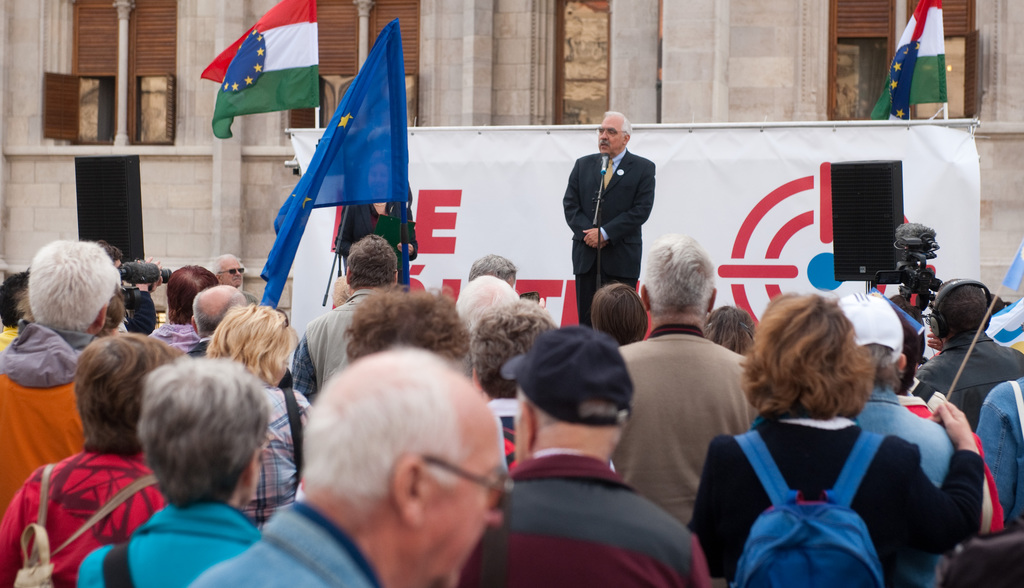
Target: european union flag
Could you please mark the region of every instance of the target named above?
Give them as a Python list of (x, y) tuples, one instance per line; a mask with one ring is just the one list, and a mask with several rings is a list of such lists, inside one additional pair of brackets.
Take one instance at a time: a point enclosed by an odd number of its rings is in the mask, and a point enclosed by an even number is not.
[(1024, 279), (1024, 241), (1022, 241), (1013, 260), (1010, 265), (1002, 283), (1006, 287), (1016, 292), (1020, 287), (1022, 279)]
[(366, 61), (347, 91), (324, 133), (309, 165), (294, 191), (282, 206), (275, 221), (277, 236), (261, 276), (267, 282), (262, 305), (277, 306), (312, 208), (408, 200), (408, 156), (405, 75), (399, 23), (397, 19), (386, 25), (378, 36)]

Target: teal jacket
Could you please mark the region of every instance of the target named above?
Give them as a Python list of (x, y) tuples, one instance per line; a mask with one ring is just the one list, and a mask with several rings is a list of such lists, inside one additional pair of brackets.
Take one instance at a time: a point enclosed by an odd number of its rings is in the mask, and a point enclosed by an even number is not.
[[(138, 588), (174, 588), (187, 586), (206, 569), (220, 562), (238, 555), (260, 539), (260, 532), (239, 510), (222, 503), (207, 502), (180, 508), (171, 505), (154, 514), (150, 520), (135, 531), (129, 542), (128, 559), (132, 581)], [(102, 569), (103, 558), (113, 546), (105, 546), (88, 555), (79, 569), (78, 587), (105, 587)]]

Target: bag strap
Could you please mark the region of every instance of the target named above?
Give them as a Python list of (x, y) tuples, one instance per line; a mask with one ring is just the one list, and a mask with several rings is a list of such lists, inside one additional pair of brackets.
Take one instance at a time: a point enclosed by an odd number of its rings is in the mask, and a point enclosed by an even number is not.
[[(48, 534), (45, 528), (37, 523), (30, 523), (24, 530), (21, 536), (21, 543), (22, 559), (24, 567), (42, 567), (50, 564), (51, 555)], [(29, 549), (29, 542), (32, 542), (31, 552)]]
[(45, 529), (46, 525), (49, 488), (52, 475), (55, 465), (51, 463), (45, 466), (42, 476), (40, 491), (39, 504), (37, 518), (37, 524)]
[(876, 453), (883, 439), (883, 436), (865, 431), (861, 431), (831, 491), (834, 502), (839, 505), (846, 507), (850, 506), (862, 480)]
[(753, 430), (741, 435), (734, 437), (750, 463), (769, 498), (774, 506), (779, 506), (786, 503), (790, 489), (772, 457), (765, 443), (757, 431)]
[(1022, 395), (1021, 387), (1016, 380), (1011, 380), (1010, 383), (1014, 390), (1019, 419), (1023, 437), (1024, 435), (1024, 398)]
[(70, 537), (62, 544), (53, 551), (54, 555), (59, 552), (73, 542), (86, 531), (109, 514), (134, 494), (140, 490), (156, 483), (156, 478), (152, 473), (151, 474), (138, 478), (128, 485), (124, 487), (110, 499), (97, 511)]
[(303, 441), (302, 437), (303, 433), (298, 404), (294, 392), (290, 386), (282, 389), (286, 406), (293, 447), (293, 454), (296, 471), (296, 488), (301, 482), (301, 475), (303, 463)]
[(128, 557), (128, 547), (129, 543), (125, 542), (114, 546), (111, 550), (107, 552), (102, 561), (102, 571), (105, 588), (135, 588), (131, 578)]

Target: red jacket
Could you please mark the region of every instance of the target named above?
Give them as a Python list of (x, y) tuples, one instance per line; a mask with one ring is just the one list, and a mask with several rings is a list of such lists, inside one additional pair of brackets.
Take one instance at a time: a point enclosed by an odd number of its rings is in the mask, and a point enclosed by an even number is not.
[[(85, 521), (104, 505), (109, 498), (136, 479), (151, 473), (144, 463), (142, 454), (128, 456), (83, 452), (71, 456), (58, 463), (52, 472), (48, 500), (46, 527), (52, 553), (80, 528)], [(154, 484), (141, 490), (52, 558), (54, 569), (53, 577), (55, 588), (67, 587), (72, 588), (76, 585), (79, 565), (90, 552), (102, 546), (127, 541), (133, 531), (164, 506), (164, 499)], [(38, 468), (15, 495), (0, 524), (0, 586), (11, 586), (23, 564), (20, 547), (20, 537), (27, 524), (37, 521), (43, 468)]]

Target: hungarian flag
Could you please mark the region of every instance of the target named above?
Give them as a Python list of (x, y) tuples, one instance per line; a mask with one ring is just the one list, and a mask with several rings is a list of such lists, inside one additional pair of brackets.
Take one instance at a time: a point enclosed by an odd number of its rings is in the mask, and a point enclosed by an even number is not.
[(872, 119), (881, 120), (888, 119), (892, 120), (909, 119), (910, 104), (947, 102), (946, 73), (944, 50), (944, 39), (941, 0), (920, 0), (899, 42), (896, 54), (891, 63), (885, 86), (871, 114)]
[(234, 116), (319, 106), (318, 37), (315, 0), (283, 0), (268, 12), (236, 42), (223, 52), (204, 70), (202, 77), (220, 83), (212, 125), (215, 137), (224, 139), (232, 137), (231, 126)]

